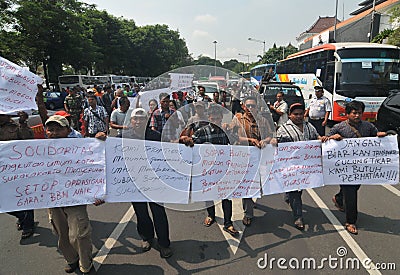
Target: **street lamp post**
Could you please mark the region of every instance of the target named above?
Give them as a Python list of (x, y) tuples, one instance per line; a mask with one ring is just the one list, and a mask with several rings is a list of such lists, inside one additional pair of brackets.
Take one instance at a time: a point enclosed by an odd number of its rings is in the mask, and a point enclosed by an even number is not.
[(247, 64), (246, 69), (249, 63), (249, 56), (251, 55), (247, 54), (238, 53), (239, 56), (246, 56), (248, 61)]
[(263, 55), (261, 56), (264, 56), (265, 52), (265, 43), (266, 43), (264, 39), (264, 41), (262, 40), (254, 39), (252, 38), (248, 38), (249, 41), (258, 42), (259, 43), (263, 43)]
[(214, 45), (214, 70), (215, 68), (214, 72), (214, 76), (216, 76), (216, 49), (217, 41), (215, 40), (213, 41)]

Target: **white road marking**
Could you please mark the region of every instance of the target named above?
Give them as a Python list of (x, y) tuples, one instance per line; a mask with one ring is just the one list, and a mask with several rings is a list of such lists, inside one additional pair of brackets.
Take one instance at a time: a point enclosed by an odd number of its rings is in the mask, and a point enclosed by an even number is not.
[(391, 185), (385, 184), (381, 186), (385, 188), (396, 195), (400, 197), (400, 190), (399, 190)]
[[(349, 247), (360, 261), (361, 264), (365, 259), (369, 258), (361, 248), (358, 244), (345, 229), (344, 227), (334, 215), (327, 206), (322, 200), (316, 193), (313, 189), (308, 189), (306, 190), (311, 197), (325, 215), (329, 220)], [(371, 260), (369, 269), (366, 269), (367, 272), (372, 275), (381, 275), (381, 271), (377, 270), (376, 271), (376, 267), (372, 260)]]
[(133, 209), (133, 206), (131, 205), (121, 220), (115, 228), (109, 237), (93, 259), (93, 264), (96, 271), (98, 270), (101, 265), (105, 260), (113, 247), (129, 222), (131, 220), (135, 213)]

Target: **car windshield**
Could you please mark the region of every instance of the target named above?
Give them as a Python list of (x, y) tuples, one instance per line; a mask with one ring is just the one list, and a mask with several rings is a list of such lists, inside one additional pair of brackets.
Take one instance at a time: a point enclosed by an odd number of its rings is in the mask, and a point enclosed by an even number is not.
[(275, 95), (279, 92), (283, 92), (284, 96), (302, 96), (300, 91), (297, 88), (293, 87), (287, 87), (271, 86), (273, 87), (267, 86), (265, 90), (265, 94), (271, 95)]

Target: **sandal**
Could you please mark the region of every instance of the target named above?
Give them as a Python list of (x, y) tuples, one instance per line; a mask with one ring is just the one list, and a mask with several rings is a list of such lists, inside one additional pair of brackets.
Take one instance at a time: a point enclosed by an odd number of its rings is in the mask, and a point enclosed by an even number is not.
[(232, 226), (234, 225), (231, 225), (227, 227), (226, 228), (224, 225), (223, 230), (227, 232), (232, 236), (236, 236), (239, 232)]
[(350, 233), (356, 235), (358, 234), (358, 231), (355, 225), (355, 224), (346, 223), (345, 225), (345, 229)]
[(337, 209), (342, 212), (346, 211), (345, 210), (343, 206), (339, 205), (339, 203), (337, 201), (335, 195), (332, 199), (332, 201)]
[(304, 224), (302, 218), (298, 218), (294, 223), (295, 227), (299, 230), (301, 230), (301, 231), (305, 229)]
[(246, 226), (250, 226), (252, 221), (252, 219), (248, 217), (245, 216), (242, 220), (242, 223)]
[(215, 219), (209, 216), (207, 216), (204, 221), (203, 224), (204, 226), (209, 227), (215, 222)]

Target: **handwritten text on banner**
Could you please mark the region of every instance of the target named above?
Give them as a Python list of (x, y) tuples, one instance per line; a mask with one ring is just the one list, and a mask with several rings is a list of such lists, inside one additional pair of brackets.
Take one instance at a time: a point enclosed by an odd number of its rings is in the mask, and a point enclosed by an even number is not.
[(188, 203), (189, 198), (190, 176), (192, 157), (191, 149), (181, 144), (171, 143), (164, 143), (131, 139), (109, 138), (107, 141), (107, 192), (106, 201), (111, 202), (121, 202), (144, 201), (182, 203)]
[(324, 179), (325, 185), (350, 184), (397, 184), (399, 181), (399, 153), (397, 145), (397, 136), (388, 136), (383, 138), (379, 138), (375, 137), (358, 139), (344, 139), (341, 141), (328, 141), (322, 145)]
[(38, 91), (37, 84), (42, 84), (42, 79), (28, 70), (21, 67), (1, 57), (0, 58), (0, 114), (14, 114), (18, 111), (27, 111), (33, 109), (37, 109), (37, 106), (35, 102), (35, 97)]
[(93, 203), (96, 198), (104, 198), (106, 186), (105, 177), (105, 143), (94, 139), (53, 139), (49, 140), (13, 141), (0, 143), (0, 213), (15, 210), (45, 208), (85, 204)]
[(259, 168), (260, 150), (255, 147), (240, 146), (214, 145), (206, 144), (204, 145), (197, 145), (194, 147), (195, 155), (197, 150), (200, 157), (193, 157), (192, 184), (192, 201), (197, 201), (218, 200), (228, 198), (260, 197), (260, 183)]
[(284, 143), (278, 144), (277, 153), (274, 158), (274, 163), (271, 170), (270, 175), (267, 181), (263, 186), (263, 194), (274, 194), (303, 189), (312, 188), (323, 186), (323, 178), (321, 154), (321, 141), (300, 141), (302, 142), (288, 143)]

